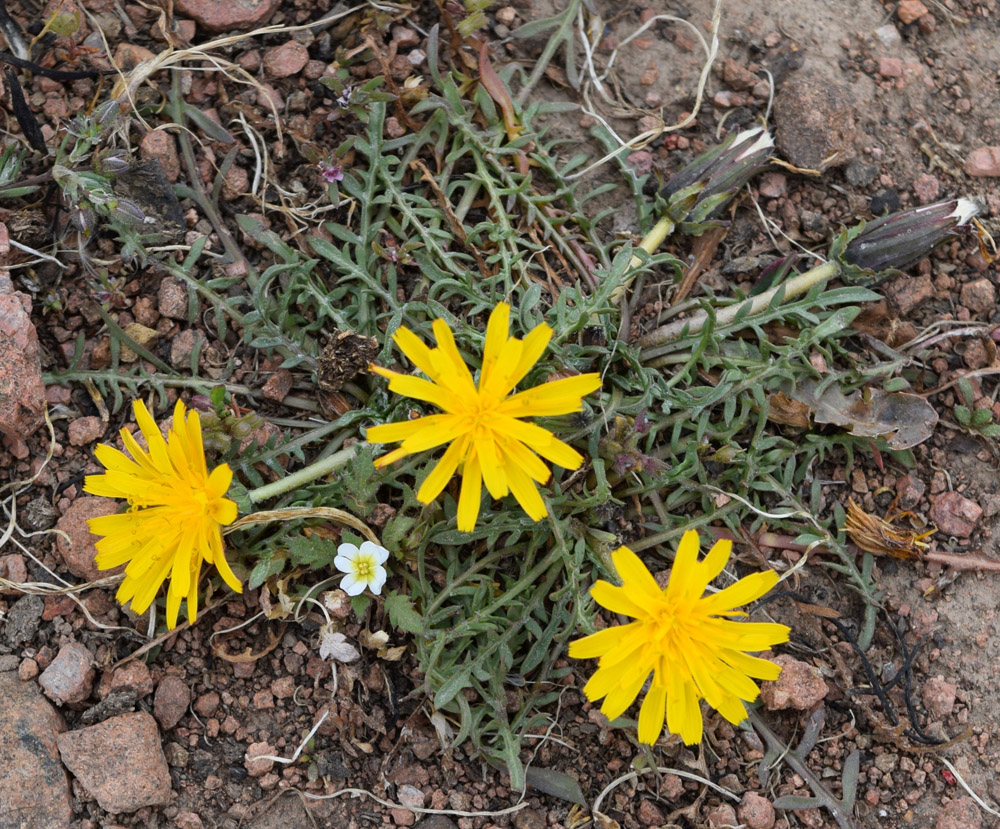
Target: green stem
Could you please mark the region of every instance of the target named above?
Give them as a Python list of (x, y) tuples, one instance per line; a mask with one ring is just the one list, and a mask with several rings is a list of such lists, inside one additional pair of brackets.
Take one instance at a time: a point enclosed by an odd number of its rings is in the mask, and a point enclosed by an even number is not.
[[(839, 275), (841, 265), (831, 260), (781, 284), (750, 300), (724, 307), (715, 313), (715, 325), (719, 327), (730, 324), (742, 318), (756, 315), (767, 309), (780, 293), (783, 301), (807, 293), (811, 288)], [(657, 349), (683, 336), (698, 334), (709, 320), (709, 314), (703, 311), (687, 319), (679, 320), (654, 330), (640, 339), (638, 344), (644, 350), (639, 357), (645, 362), (660, 355)]]
[(342, 449), (326, 458), (315, 462), (279, 480), (252, 490), (248, 494), (251, 501), (256, 504), (298, 488), (334, 471), (344, 465), (354, 457), (360, 450), (369, 444), (362, 442), (358, 442)]

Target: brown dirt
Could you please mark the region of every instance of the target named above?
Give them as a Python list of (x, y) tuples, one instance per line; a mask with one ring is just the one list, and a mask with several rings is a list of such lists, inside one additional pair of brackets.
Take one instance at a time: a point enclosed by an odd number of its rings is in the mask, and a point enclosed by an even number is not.
[[(197, 626), (166, 640), (149, 664), (154, 684), (170, 673), (186, 681), (195, 704), (162, 736), (175, 795), (167, 807), (112, 817), (81, 789), (74, 789), (74, 829), (117, 826), (330, 827), (407, 826), (418, 820), (400, 801), (452, 812), (448, 817), (423, 817), (425, 829), (574, 826), (570, 804), (529, 790), (521, 811), (504, 813), (521, 800), (502, 776), (465, 748), (443, 751), (422, 700), (409, 694), (420, 683), (409, 657), (395, 664), (371, 658), (338, 667), (337, 683), (317, 653), (316, 620), (295, 624), (258, 621), (236, 628), (259, 611), (256, 594), (205, 611)], [(979, 146), (1000, 144), (998, 6), (995, 0), (928, 2), (929, 16), (904, 26), (892, 5), (865, 0), (828, 4), (783, 0), (744, 0), (724, 4), (718, 56), (696, 124), (647, 146), (655, 172), (668, 175), (718, 131), (765, 115), (774, 78), (776, 133), (784, 154), (809, 156), (809, 135), (794, 139), (794, 113), (815, 104), (818, 90), (838, 89), (837, 109), (825, 115), (839, 155), (821, 178), (784, 174), (785, 194), (759, 198), (762, 211), (793, 240), (822, 252), (830, 229), (865, 214), (873, 197), (913, 205), (928, 191), (981, 198), (992, 209), (986, 225), (995, 226), (1000, 204), (994, 178), (970, 178), (961, 171), (964, 160)], [(867, 683), (860, 661), (833, 628), (816, 623), (793, 640), (792, 654), (817, 666), (830, 685), (823, 742), (808, 757), (811, 767), (834, 789), (848, 751), (862, 749), (856, 827), (1000, 827), (1000, 819), (978, 810), (981, 823), (954, 821), (955, 800), (965, 795), (938, 759), (946, 756), (989, 807), (1000, 810), (1000, 720), (997, 574), (968, 572), (939, 584), (940, 568), (890, 559), (877, 565), (886, 608), (910, 647), (923, 642), (913, 665), (913, 695), (922, 729), (938, 737), (969, 736), (946, 748), (928, 751), (896, 733), (873, 698), (856, 695)], [(614, 75), (619, 104), (597, 109), (626, 138), (643, 130), (640, 120), (661, 110), (668, 125), (689, 110), (704, 57), (689, 30), (663, 22), (622, 50)], [(971, 538), (934, 537), (935, 549), (1000, 559), (997, 447), (941, 425), (930, 442), (917, 448), (911, 475), (927, 485), (913, 512), (926, 517), (936, 496), (953, 489), (983, 507), (985, 513)], [(532, 765), (576, 777), (589, 803), (644, 755), (582, 699), (580, 674), (570, 678), (552, 721), (552, 739), (538, 741)], [(706, 776), (737, 793), (806, 794), (802, 780), (785, 766), (763, 788), (757, 773), (760, 741), (717, 721), (698, 753), (670, 742), (656, 751), (659, 764)], [(648, 776), (617, 786), (601, 809), (623, 827), (719, 825), (721, 797), (693, 782)], [(1000, 324), (997, 308), (973, 310), (960, 304), (960, 286), (984, 278), (997, 285), (997, 272), (966, 245), (955, 244), (921, 266), (932, 293), (901, 315), (888, 308), (886, 321), (915, 330), (946, 319)], [(131, 653), (136, 644), (95, 629), (71, 603), (47, 599), (43, 619), (30, 641), (6, 650), (43, 668), (62, 644), (75, 639), (90, 647), (103, 674)], [(81, 475), (95, 470), (90, 445), (73, 446), (63, 419), (56, 421), (57, 456), (19, 510), (46, 529), (80, 495)], [(868, 511), (882, 515), (906, 470), (866, 457), (820, 469), (828, 505), (853, 497)], [(69, 273), (57, 284), (64, 311), (43, 317), (38, 296), (34, 314), (50, 368), (62, 366), (77, 332), (92, 333), (100, 325), (78, 274)], [(785, 251), (789, 241), (767, 235), (746, 196), (704, 279), (717, 288), (727, 284), (720, 267), (727, 258)], [(35, 78), (27, 89), (33, 108), (52, 125), (95, 92), (92, 82), (57, 83)], [(274, 754), (290, 757), (324, 709), (330, 714), (300, 761), (256, 777), (248, 774), (244, 755), (251, 743), (266, 743)], [(798, 589), (839, 611), (848, 627), (860, 624), (857, 604), (817, 567), (810, 567)], [(598, 62), (639, 26), (643, 5), (596, 2), (608, 26)], [(122, 296), (136, 316), (158, 302), (159, 275), (122, 279)], [(870, 661), (883, 681), (901, 664), (898, 645), (882, 616)], [(966, 340), (944, 340), (938, 347), (942, 382), (967, 369)], [(94, 590), (83, 599), (101, 623), (129, 624), (108, 591)], [(607, 236), (635, 229), (634, 207), (624, 190), (603, 200), (619, 210), (606, 227)], [(689, 20), (704, 34), (708, 5), (681, 0), (651, 7)], [(324, 121), (326, 102), (317, 110), (290, 114), (294, 126), (335, 145)], [(223, 105), (221, 84), (193, 75), (191, 100), (202, 109)], [(834, 826), (824, 812), (778, 812), (776, 827)], [(801, 711), (767, 713), (774, 729), (794, 743), (804, 724)], [(155, 17), (127, 4), (139, 34), (117, 36), (159, 51), (164, 45), (146, 37)], [(286, 3), (271, 22), (295, 23), (320, 17), (327, 7)], [(231, 58), (252, 65), (284, 35), (234, 46)], [(562, 4), (525, 0), (514, 5), (520, 24), (548, 16)], [(12, 478), (23, 477), (45, 448), (36, 435), (28, 458), (0, 457)], [(554, 123), (555, 131), (579, 139), (594, 120), (573, 112)], [(939, 677), (956, 687), (955, 703), (929, 715), (924, 706), (942, 689)], [(516, 41), (495, 48), (531, 65), (540, 43)], [(268, 80), (285, 96), (315, 89), (312, 81), (298, 76)], [(556, 70), (539, 95), (581, 101)], [(408, 21), (415, 30), (433, 25), (441, 13), (426, 3)], [(292, 152), (276, 177), (290, 182), (308, 166)], [(82, 416), (95, 413), (83, 389), (62, 402)], [(34, 553), (53, 569), (62, 567), (49, 543), (34, 539)], [(948, 390), (931, 398), (946, 422), (956, 399)], [(379, 797), (304, 798), (350, 788)], [(984, 375), (978, 391), (993, 406), (998, 385)], [(329, 59), (320, 39), (307, 44), (313, 60)], [(72, 729), (88, 705), (64, 711)], [(493, 7), (487, 34), (495, 37), (501, 8)], [(13, 3), (10, 11), (21, 21), (38, 16)], [(116, 14), (100, 1), (83, 5), (97, 14)], [(224, 658), (248, 651), (262, 656), (247, 663)], [(905, 703), (899, 687), (889, 697), (899, 712)], [(0, 596), (0, 610), (9, 611), (17, 596)], [(249, 210), (245, 196), (229, 207)], [(245, 110), (262, 112), (248, 97)], [(151, 710), (151, 694), (137, 704)]]

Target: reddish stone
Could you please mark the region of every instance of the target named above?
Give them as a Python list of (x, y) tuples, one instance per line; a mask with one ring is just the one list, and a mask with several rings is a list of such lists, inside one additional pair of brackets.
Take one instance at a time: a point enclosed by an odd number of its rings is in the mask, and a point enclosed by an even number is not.
[(267, 50), (263, 58), (263, 65), (268, 75), (273, 78), (284, 78), (298, 74), (305, 66), (309, 59), (308, 49), (302, 44), (297, 41), (291, 40), (285, 43)]
[(46, 695), (60, 704), (81, 702), (90, 696), (95, 675), (92, 654), (82, 643), (71, 643), (62, 646), (54, 659), (41, 675), (38, 680)]
[(86, 416), (74, 420), (67, 426), (67, 435), (70, 444), (76, 446), (85, 446), (97, 440), (104, 435), (106, 426), (99, 416)]
[[(0, 433), (14, 439), (25, 440), (42, 424), (46, 390), (42, 381), (39, 344), (36, 330), (30, 319), (31, 302), (26, 294), (13, 290), (13, 285), (5, 271), (0, 270)], [(0, 256), (4, 256), (9, 248), (5, 226), (0, 225)]]
[(118, 503), (113, 499), (91, 496), (81, 496), (76, 499), (57, 523), (56, 528), (67, 535), (56, 535), (56, 548), (60, 555), (67, 570), (77, 577), (92, 581), (120, 570), (99, 570), (95, 563), (97, 537), (89, 531), (88, 520), (98, 517), (112, 515), (118, 511)]
[(940, 675), (929, 679), (925, 682), (921, 690), (922, 700), (927, 711), (936, 719), (943, 719), (953, 712), (958, 687), (946, 681)]
[(175, 7), (175, 14), (191, 18), (209, 32), (220, 32), (232, 30), (245, 30), (265, 24), (281, 4), (281, 0), (231, 0), (224, 2), (217, 0), (177, 0)]
[(967, 175), (975, 177), (1000, 177), (1000, 147), (994, 146), (988, 146), (979, 148), (971, 152), (964, 164), (964, 170)]
[(34, 683), (23, 682), (12, 672), (0, 672), (0, 764), (0, 826), (43, 828), (69, 826), (73, 818), (69, 779), (59, 759), (56, 736), (66, 728), (61, 715), (38, 691)]
[(181, 169), (179, 156), (174, 137), (163, 130), (153, 130), (145, 134), (140, 142), (139, 148), (141, 157), (147, 160), (155, 160), (159, 162), (167, 179), (171, 182), (176, 182), (179, 178)]
[(761, 697), (767, 710), (779, 710), (789, 708), (800, 710), (808, 710), (825, 698), (829, 690), (818, 669), (809, 664), (785, 655), (780, 655), (769, 660), (782, 667), (782, 672), (776, 681), (762, 683)]
[(154, 697), (154, 703), (153, 714), (165, 732), (176, 726), (185, 713), (191, 700), (191, 693), (186, 682), (178, 676), (168, 674), (161, 680)]
[(112, 813), (136, 811), (144, 806), (163, 806), (170, 800), (171, 782), (155, 719), (144, 711), (116, 716), (94, 726), (58, 735), (57, 740), (62, 760), (86, 791), (94, 797), (102, 809)]
[(935, 496), (932, 500), (932, 505), (930, 511), (930, 518), (937, 527), (939, 532), (960, 538), (968, 538), (975, 529), (983, 513), (982, 508), (975, 502), (956, 492), (951, 491)]

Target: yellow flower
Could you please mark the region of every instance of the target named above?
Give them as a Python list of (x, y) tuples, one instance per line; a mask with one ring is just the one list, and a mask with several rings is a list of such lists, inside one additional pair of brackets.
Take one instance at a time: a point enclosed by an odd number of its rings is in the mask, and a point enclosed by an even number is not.
[(371, 443), (403, 442), (401, 446), (375, 461), (380, 468), (410, 454), (450, 444), (416, 494), (419, 501), (428, 505), (437, 497), (461, 465), (462, 471), (457, 523), (459, 531), (472, 531), (478, 517), (482, 484), (498, 500), (511, 493), (535, 522), (546, 516), (546, 508), (536, 486), (548, 481), (551, 472), (541, 458), (568, 469), (577, 469), (584, 460), (579, 453), (545, 429), (520, 418), (567, 414), (582, 409), (582, 397), (600, 387), (600, 375), (593, 373), (557, 380), (511, 395), (514, 388), (540, 358), (553, 334), (550, 326), (539, 324), (521, 340), (509, 337), (509, 305), (500, 302), (489, 317), (478, 385), (461, 357), (450, 329), (442, 319), (435, 320), (432, 327), (438, 346), (430, 349), (410, 330), (401, 326), (392, 337), (401, 350), (430, 380), (374, 366), (370, 370), (389, 379), (389, 390), (433, 404), (444, 413), (369, 428), (366, 435)]
[(629, 624), (608, 628), (570, 643), (569, 656), (582, 659), (599, 657), (599, 667), (583, 689), (590, 701), (605, 698), (600, 710), (611, 720), (621, 716), (640, 693), (650, 673), (653, 679), (639, 712), (638, 739), (651, 745), (657, 741), (664, 725), (690, 745), (700, 743), (703, 729), (701, 698), (735, 725), (747, 717), (743, 701), (755, 701), (760, 691), (751, 678), (776, 680), (781, 667), (745, 652), (762, 651), (788, 640), (789, 628), (781, 624), (737, 622), (723, 617), (747, 615), (733, 608), (759, 599), (775, 585), (778, 575), (773, 570), (751, 574), (715, 594), (703, 595), (709, 583), (724, 569), (731, 552), (731, 541), (718, 541), (700, 562), (698, 532), (686, 532), (680, 542), (666, 590), (662, 590), (636, 554), (623, 545), (613, 555), (614, 565), (624, 584), (620, 588), (600, 579), (590, 590), (594, 600), (607, 609), (637, 619)]
[(243, 590), (224, 557), (221, 527), (236, 520), (237, 505), (224, 497), (232, 480), (232, 471), (225, 463), (208, 472), (204, 454), (199, 416), (194, 410), (185, 417), (185, 407), (179, 400), (174, 410), (172, 427), (166, 441), (142, 400), (132, 404), (136, 421), (149, 449), (145, 451), (127, 430), (121, 429), (121, 440), (133, 459), (109, 445), (99, 444), (95, 453), (107, 472), (87, 476), (84, 491), (96, 495), (129, 500), (128, 512), (88, 520), (90, 531), (104, 538), (97, 542), (96, 566), (105, 570), (127, 563), (124, 580), (115, 597), (123, 604), (131, 600), (132, 610), (141, 614), (150, 606), (165, 578), (170, 577), (166, 611), (168, 628), (175, 628), (181, 600), (187, 598), (188, 619), (193, 623), (197, 616), (199, 575), (203, 560), (215, 565), (225, 582), (237, 593)]

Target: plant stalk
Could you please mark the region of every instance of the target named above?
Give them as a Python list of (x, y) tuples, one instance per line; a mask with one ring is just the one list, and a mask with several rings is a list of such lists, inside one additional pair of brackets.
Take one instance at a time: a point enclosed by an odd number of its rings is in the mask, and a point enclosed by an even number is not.
[(249, 491), (248, 496), (253, 503), (257, 504), (305, 485), (334, 471), (344, 465), (354, 457), (359, 450), (367, 446), (367, 442), (358, 442), (342, 449), (328, 457), (307, 466), (279, 480)]
[[(778, 294), (782, 293), (783, 301), (806, 293), (813, 287), (839, 275), (841, 266), (833, 260), (818, 266), (779, 285), (755, 297), (747, 302), (738, 303), (719, 310), (715, 316), (716, 327), (733, 323), (740, 316), (749, 317), (760, 313), (767, 309)], [(656, 329), (642, 337), (637, 344), (644, 349), (639, 358), (646, 362), (664, 353), (660, 348), (684, 335), (694, 335), (702, 330), (709, 318), (708, 312), (702, 311), (688, 318), (676, 321)]]

